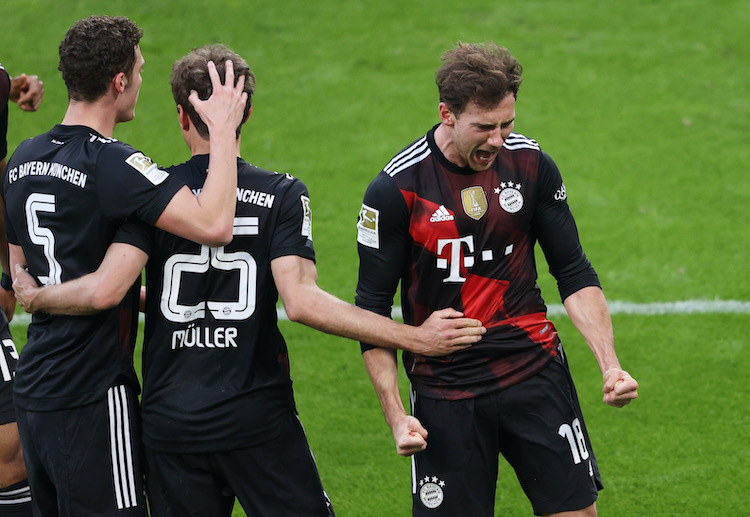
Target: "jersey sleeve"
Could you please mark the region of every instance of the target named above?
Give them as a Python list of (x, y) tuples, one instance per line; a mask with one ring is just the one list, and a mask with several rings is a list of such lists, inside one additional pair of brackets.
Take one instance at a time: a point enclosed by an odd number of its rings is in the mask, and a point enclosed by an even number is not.
[(131, 245), (140, 249), (150, 256), (152, 249), (154, 227), (146, 224), (136, 218), (131, 218), (121, 225), (117, 231), (113, 239), (113, 243), (122, 243)]
[(294, 178), (291, 185), (283, 195), (273, 236), (270, 254), (270, 260), (283, 256), (296, 255), (315, 261), (315, 257), (312, 237), (312, 212), (310, 198), (306, 187), (303, 182), (298, 179)]
[(99, 189), (100, 205), (107, 216), (125, 220), (133, 216), (153, 226), (172, 198), (186, 184), (182, 180), (160, 168), (149, 158), (123, 142), (114, 142), (104, 146), (98, 157), (97, 170), (102, 172), (102, 180), (98, 182)]
[(7, 156), (7, 138), (8, 116), (8, 106), (11, 82), (10, 84), (10, 77), (1, 64), (0, 67), (0, 161)]
[[(357, 236), (359, 260), (359, 273), (355, 301), (356, 305), (384, 316), (390, 317), (394, 298), (400, 280), (403, 276), (410, 242), (409, 229), (409, 213), (408, 208), (398, 188), (388, 175), (381, 172), (367, 189), (358, 217), (357, 228)], [(362, 350), (365, 351), (374, 347), (362, 342)]]
[(598, 277), (582, 249), (575, 221), (567, 202), (567, 192), (558, 168), (553, 161), (546, 153), (542, 153), (539, 174), (539, 209), (532, 224), (548, 264), (550, 273), (556, 278), (560, 295), (563, 301), (570, 295), (587, 286), (600, 286)]

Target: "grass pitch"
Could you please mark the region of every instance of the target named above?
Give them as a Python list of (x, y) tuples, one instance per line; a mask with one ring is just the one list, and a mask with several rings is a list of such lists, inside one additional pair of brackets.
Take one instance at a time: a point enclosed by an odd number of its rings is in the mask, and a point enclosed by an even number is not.
[[(46, 130), (63, 118), (67, 98), (57, 69), (57, 46), (74, 20), (93, 14), (128, 15), (143, 28), (144, 80), (135, 121), (118, 126), (115, 136), (141, 149), (162, 165), (186, 159), (168, 86), (171, 62), (195, 46), (222, 41), (245, 57), (258, 77), (254, 112), (243, 134), (243, 155), (258, 166), (295, 174), (308, 184), (315, 214), (315, 239), (321, 287), (353, 301), (357, 264), (354, 224), (365, 187), (392, 155), (437, 122), (437, 95), (433, 79), (441, 53), (458, 41), (494, 41), (511, 49), (526, 69), (517, 107), (516, 130), (537, 140), (560, 166), (586, 252), (599, 273), (609, 300), (644, 303), (690, 300), (750, 300), (746, 252), (750, 236), (750, 186), (744, 170), (750, 159), (750, 67), (750, 4), (743, 1), (610, 2), (533, 0), (524, 2), (379, 1), (266, 2), (227, 0), (188, 6), (174, 0), (96, 2), (89, 0), (69, 2), (4, 0), (0, 22), (0, 60), (13, 73), (37, 73), (45, 82), (46, 100), (37, 114), (11, 109), (9, 145)], [(640, 399), (619, 412), (602, 404), (600, 374), (582, 339), (565, 317), (554, 317), (565, 345), (606, 487), (597, 503), (602, 516), (741, 515), (747, 513), (749, 396), (744, 373), (750, 369), (746, 329), (750, 316), (742, 313), (616, 315), (614, 320), (620, 360), (641, 384)], [(326, 336), (296, 324), (281, 323), (290, 348), (297, 402), (326, 487), (339, 516), (406, 516), (410, 507), (410, 462), (397, 456), (354, 342)], [(496, 507), (497, 515), (528, 515), (532, 512), (510, 468), (502, 465)], [(555, 286), (540, 255), (540, 283), (548, 303), (559, 303)], [(23, 325), (13, 327), (19, 345), (25, 341)]]

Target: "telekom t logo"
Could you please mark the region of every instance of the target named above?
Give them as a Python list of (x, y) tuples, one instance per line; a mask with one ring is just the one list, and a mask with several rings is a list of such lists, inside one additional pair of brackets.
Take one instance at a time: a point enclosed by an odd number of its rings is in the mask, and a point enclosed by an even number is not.
[[(437, 269), (448, 270), (449, 275), (443, 279), (443, 283), (461, 283), (465, 282), (466, 278), (460, 275), (461, 265), (467, 269), (471, 268), (475, 265), (474, 244), (474, 239), (472, 235), (454, 239), (438, 239), (436, 252), (437, 258), (436, 265)], [(484, 262), (493, 260), (494, 256), (493, 250), (490, 249), (486, 250), (482, 250), (480, 254), (480, 260)], [(505, 247), (504, 253), (506, 256), (513, 252), (513, 243)]]

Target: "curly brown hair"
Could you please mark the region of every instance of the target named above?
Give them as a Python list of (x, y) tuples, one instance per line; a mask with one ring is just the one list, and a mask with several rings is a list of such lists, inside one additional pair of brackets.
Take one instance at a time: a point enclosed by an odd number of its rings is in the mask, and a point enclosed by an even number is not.
[(93, 16), (80, 20), (70, 27), (59, 47), (59, 69), (68, 90), (68, 95), (71, 100), (93, 102), (105, 94), (110, 80), (122, 71), (130, 78), (136, 61), (136, 48), (143, 35), (142, 30), (133, 22), (126, 17)]
[(439, 91), (440, 101), (445, 103), (455, 115), (461, 114), (469, 103), (473, 102), (484, 109), (494, 107), (510, 93), (517, 97), (522, 79), (522, 67), (506, 48), (500, 47), (493, 43), (474, 44), (458, 42), (456, 47), (445, 52), (442, 57), (443, 64), (436, 73), (436, 82)]
[(255, 89), (255, 77), (249, 66), (243, 58), (223, 44), (214, 44), (196, 48), (173, 64), (170, 82), (175, 102), (183, 107), (200, 135), (204, 138), (208, 138), (209, 134), (208, 128), (197, 113), (188, 99), (192, 90), (196, 91), (202, 100), (208, 99), (212, 92), (212, 85), (207, 66), (209, 61), (213, 61), (221, 79), (225, 82), (225, 64), (227, 60), (232, 60), (235, 77), (235, 85), (240, 76), (245, 76), (244, 90), (248, 95), (242, 123), (237, 127), (236, 134), (239, 138), (242, 125), (247, 118), (252, 104), (252, 99)]

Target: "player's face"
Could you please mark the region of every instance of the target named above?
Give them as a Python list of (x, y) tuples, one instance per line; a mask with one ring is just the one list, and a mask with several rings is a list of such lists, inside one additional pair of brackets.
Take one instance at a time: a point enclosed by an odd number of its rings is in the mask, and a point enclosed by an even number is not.
[(441, 103), (441, 114), (443, 124), (449, 126), (450, 143), (445, 150), (446, 157), (452, 162), (462, 167), (468, 167), (477, 171), (482, 171), (487, 169), (493, 164), (498, 152), (513, 129), (514, 124), (516, 99), (513, 94), (509, 94), (493, 108), (482, 108), (471, 102), (460, 115), (455, 116)]
[(135, 49), (136, 60), (128, 82), (125, 88), (125, 92), (123, 106), (123, 110), (117, 122), (129, 121), (133, 119), (136, 106), (142, 82), (141, 70), (146, 62), (139, 47), (137, 45)]

